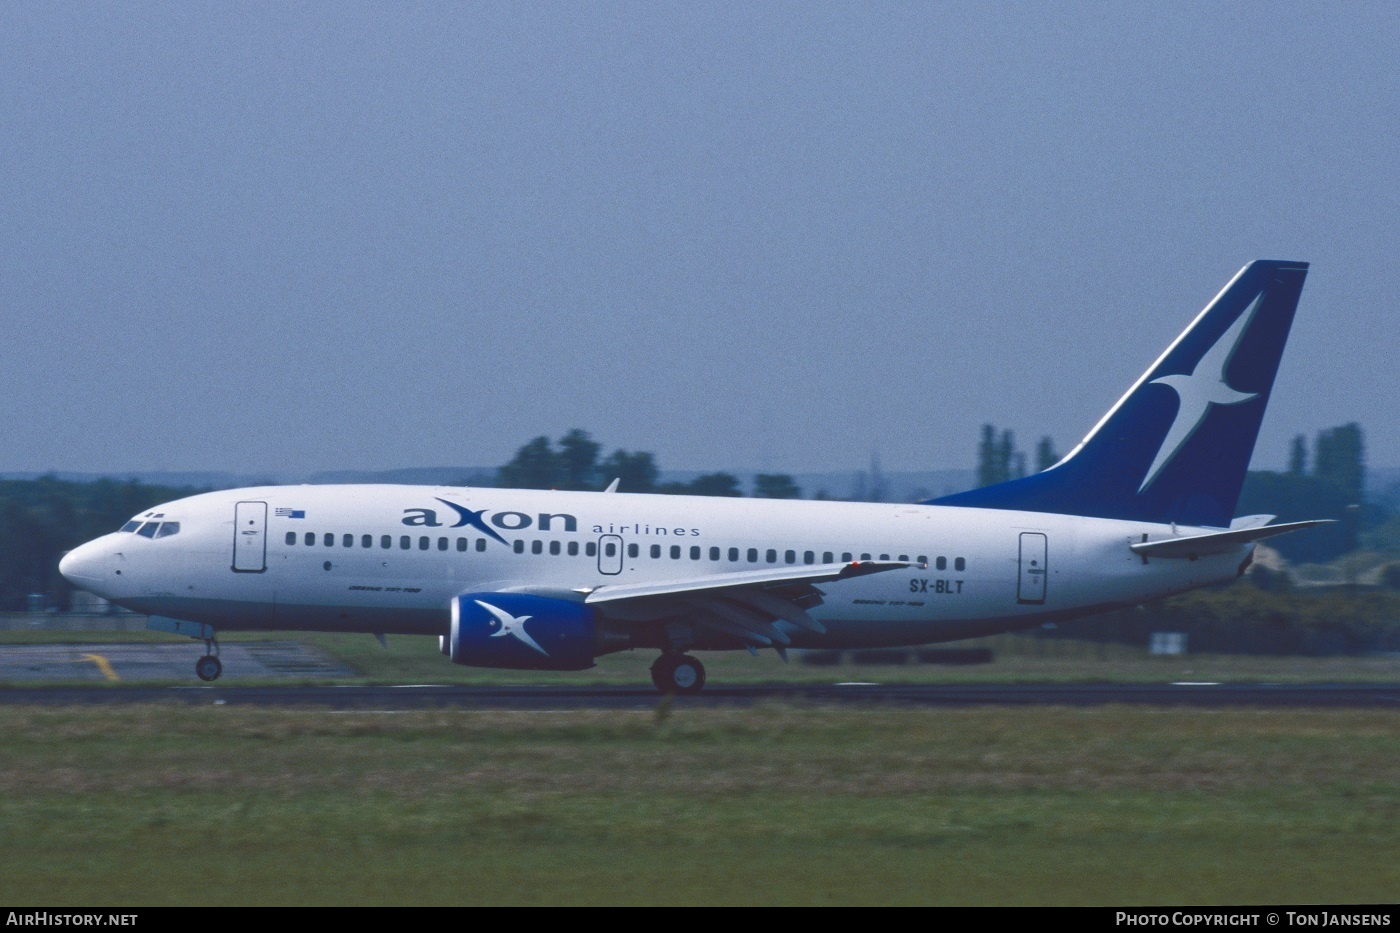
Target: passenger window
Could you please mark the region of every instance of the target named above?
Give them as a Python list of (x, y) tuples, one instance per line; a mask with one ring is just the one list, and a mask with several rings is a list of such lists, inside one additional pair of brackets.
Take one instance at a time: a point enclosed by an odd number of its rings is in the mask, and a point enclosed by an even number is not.
[(448, 551), (450, 543), (448, 537), (439, 537), (437, 545), (439, 551)]
[(425, 551), (429, 549), (431, 542), (429, 537), (425, 536), (420, 536), (418, 545), (419, 549)]
[(746, 555), (749, 563), (758, 563), (758, 550), (754, 548), (749, 548)]
[(823, 552), (822, 563), (827, 564), (834, 563), (834, 556), (833, 552)]
[(361, 544), (362, 548), (368, 549), (373, 547), (373, 536), (369, 534), (363, 534), (361, 540)]
[(861, 561), (867, 561), (871, 560), (871, 555), (868, 553), (863, 553), (859, 556)]
[(543, 542), (537, 539), (531, 543), (531, 553), (537, 555), (543, 553)]
[(959, 557), (955, 559), (955, 570), (960, 572), (965, 570), (966, 566), (965, 558)]
[(815, 564), (816, 560), (814, 551), (804, 551), (804, 563), (810, 565)]
[(458, 537), (456, 540), (456, 550), (459, 552), (466, 552), (468, 549), (468, 539), (464, 537)]
[(411, 549), (411, 537), (406, 535), (400, 537), (400, 549), (407, 550)]
[(658, 544), (653, 544), (650, 548), (650, 557), (653, 559), (657, 559), (661, 557), (661, 546)]
[(558, 556), (561, 552), (561, 542), (554, 540), (549, 543), (549, 553), (554, 556)]
[(388, 549), (392, 547), (392, 537), (389, 535), (383, 535), (380, 542), (381, 548)]
[(721, 558), (721, 550), (717, 547), (711, 547), (709, 550), (709, 560), (718, 562)]
[(936, 560), (935, 566), (937, 570), (942, 571), (947, 569), (947, 557), (940, 556)]
[(691, 546), (690, 551), (690, 559), (695, 560), (700, 560), (702, 555), (700, 546)]
[(487, 541), (484, 537), (480, 539), (477, 539), (476, 545), (476, 549), (478, 552), (482, 552), (486, 551), (487, 547)]
[(796, 552), (793, 550), (786, 550), (784, 556), (785, 562), (788, 564), (792, 564), (796, 563)]
[(577, 556), (579, 552), (578, 542), (574, 541), (570, 541), (567, 545), (567, 554), (570, 556)]
[(134, 532), (142, 523), (138, 520), (132, 520), (123, 525), (120, 530), (122, 532)]
[(323, 542), (325, 547), (333, 547), (335, 543), (335, 537), (333, 533), (325, 533), (323, 537)]
[(904, 562), (908, 562), (908, 555), (899, 555), (898, 560)]
[(888, 554), (880, 554), (880, 561), (888, 561), (890, 558)]
[(844, 563), (850, 563), (853, 559), (853, 554), (850, 552), (843, 552), (841, 556), (841, 561)]
[(917, 563), (921, 566), (926, 568), (928, 564), (928, 560), (927, 556), (921, 555), (917, 557)]
[(617, 554), (617, 546), (615, 542), (608, 542), (605, 546), (605, 556), (610, 557), (615, 557)]
[(766, 562), (772, 564), (777, 562), (777, 551), (774, 549), (767, 549), (765, 554)]
[(525, 550), (525, 542), (522, 540), (516, 539), (513, 544), (514, 553), (519, 554), (523, 554)]
[(304, 534), (304, 542), (306, 546), (314, 546), (316, 541), (316, 537), (314, 533), (308, 532)]
[(670, 555), (671, 559), (679, 559), (681, 556), (681, 547), (677, 545), (672, 545), (670, 549)]
[(731, 547), (728, 551), (728, 560), (731, 562), (738, 562), (740, 556), (738, 548)]
[(640, 552), (639, 545), (634, 543), (628, 545), (627, 549), (629, 558), (637, 558)]
[(350, 548), (354, 546), (354, 534), (344, 534), (342, 540), (343, 547)]
[(290, 531), (286, 533), (285, 540), (286, 545), (295, 545), (296, 541), (296, 533)]

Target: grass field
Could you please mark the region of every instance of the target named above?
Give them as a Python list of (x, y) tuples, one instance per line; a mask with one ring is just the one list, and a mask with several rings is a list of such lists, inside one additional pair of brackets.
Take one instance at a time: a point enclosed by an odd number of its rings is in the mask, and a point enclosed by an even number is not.
[(276, 904), (1177, 904), (1393, 902), (1400, 877), (1400, 712), (1092, 708), (975, 709), (944, 711), (799, 707), (672, 711), (661, 703), (655, 712), (532, 713), (441, 711), (388, 714), (169, 705), (104, 708), (0, 708), (0, 902), (13, 905)]

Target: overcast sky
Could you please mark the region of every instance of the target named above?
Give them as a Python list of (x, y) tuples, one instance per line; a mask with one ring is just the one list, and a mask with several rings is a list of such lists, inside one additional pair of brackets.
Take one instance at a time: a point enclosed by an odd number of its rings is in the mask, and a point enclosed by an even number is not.
[(1392, 3), (426, 3), (0, 3), (0, 470), (281, 472), (501, 463), (530, 437), (584, 427), (607, 447), (653, 450), (664, 469), (859, 469), (878, 451), (886, 470), (972, 466), (980, 423), (1012, 429), (1028, 451), (1042, 433), (1069, 449), (1242, 265), (1260, 257), (1313, 263), (1254, 464), (1282, 467), (1292, 435), (1359, 420), (1373, 466), (1400, 466), (1400, 401), (1394, 362), (1400, 343), (1400, 6)]

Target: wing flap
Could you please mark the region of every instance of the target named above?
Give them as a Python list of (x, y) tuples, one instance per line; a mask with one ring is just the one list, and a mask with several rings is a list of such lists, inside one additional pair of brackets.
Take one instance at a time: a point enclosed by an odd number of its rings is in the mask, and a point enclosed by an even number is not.
[(821, 634), (827, 630), (808, 610), (822, 603), (823, 595), (817, 584), (915, 566), (908, 561), (857, 561), (846, 563), (794, 566), (698, 576), (677, 580), (644, 583), (607, 585), (573, 591), (611, 620), (623, 623), (654, 623), (666, 620), (666, 624), (707, 630), (735, 640), (748, 648), (773, 648), (781, 654), (792, 641), (790, 634), (800, 630)]
[(769, 588), (786, 584), (830, 582), (913, 566), (911, 561), (855, 561), (854, 562), (782, 567), (772, 569), (705, 575), (669, 581), (629, 584), (605, 585), (586, 590), (586, 603), (593, 604), (648, 597), (677, 596), (707, 591), (752, 588)]
[(734, 590), (726, 594), (731, 601), (738, 602), (816, 634), (825, 634), (826, 628), (802, 608), (794, 603), (759, 589)]

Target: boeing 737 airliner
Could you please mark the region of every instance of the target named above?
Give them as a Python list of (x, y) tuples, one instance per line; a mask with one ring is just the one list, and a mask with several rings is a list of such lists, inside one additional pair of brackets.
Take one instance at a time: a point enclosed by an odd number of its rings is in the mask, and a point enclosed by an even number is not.
[(918, 504), (905, 505), (386, 485), (259, 487), (201, 494), (159, 506), (66, 555), (59, 569), (73, 584), (151, 618), (151, 627), (190, 634), (208, 645), (195, 670), (206, 682), (220, 675), (218, 630), (302, 630), (435, 635), (453, 663), (493, 668), (582, 670), (610, 652), (656, 649), (653, 680), (662, 692), (698, 692), (706, 676), (692, 651), (916, 645), (1015, 630), (1137, 603), (1236, 578), (1250, 563), (1254, 541), (1318, 523), (1268, 524), (1273, 516), (1233, 516), (1305, 277), (1306, 263), (1263, 260), (1247, 264), (1062, 462), (1039, 474)]

